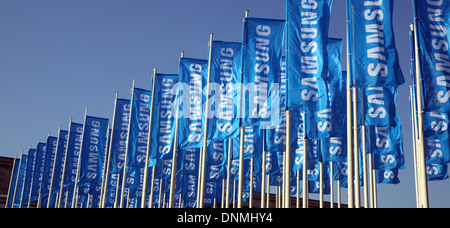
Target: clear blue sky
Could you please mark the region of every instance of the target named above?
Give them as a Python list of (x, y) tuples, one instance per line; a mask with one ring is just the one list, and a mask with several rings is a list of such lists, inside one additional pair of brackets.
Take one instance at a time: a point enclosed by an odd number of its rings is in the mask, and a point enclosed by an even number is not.
[[(242, 36), (242, 20), (245, 10), (250, 10), (250, 16), (285, 19), (285, 1), (279, 0), (119, 0), (0, 0), (0, 156), (20, 156), (20, 150), (27, 151), (29, 145), (35, 147), (38, 139), (46, 140), (48, 133), (56, 136), (59, 124), (67, 129), (70, 117), (76, 122), (82, 122), (85, 107), (89, 108), (88, 115), (112, 118), (115, 92), (122, 98), (129, 98), (133, 78), (137, 87), (149, 89), (152, 69), (157, 68), (159, 72), (178, 73), (178, 59), (182, 50), (188, 57), (207, 58), (207, 45), (211, 31), (217, 40), (240, 41)], [(406, 165), (406, 169), (400, 171), (400, 185), (378, 185), (379, 207), (415, 207), (415, 197), (409, 104), (410, 64), (409, 41), (408, 33), (413, 14), (411, 0), (395, 1), (394, 27), (401, 66), (407, 82), (399, 91), (398, 110), (402, 123)], [(329, 36), (346, 39), (345, 0), (334, 0)], [(450, 181), (429, 182), (430, 207), (450, 207)], [(343, 63), (345, 67), (345, 59), (343, 54)]]

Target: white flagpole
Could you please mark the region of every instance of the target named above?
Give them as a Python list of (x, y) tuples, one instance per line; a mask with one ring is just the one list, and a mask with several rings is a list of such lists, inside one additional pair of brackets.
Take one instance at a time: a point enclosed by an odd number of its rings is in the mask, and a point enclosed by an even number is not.
[(308, 208), (309, 201), (308, 197), (309, 187), (308, 189), (307, 164), (308, 164), (307, 157), (307, 146), (306, 127), (306, 112), (304, 112), (303, 115), (302, 120), (303, 118), (303, 132), (304, 130), (303, 137), (303, 166), (302, 179), (303, 177), (302, 184), (303, 197), (302, 200), (303, 208)]
[[(178, 124), (179, 106), (179, 102), (178, 98), (176, 104), (175, 125), (174, 140), (173, 147), (172, 168), (171, 173), (171, 177), (169, 199), (169, 208), (174, 208), (175, 186), (176, 188), (176, 178), (178, 153), (177, 143), (178, 133)], [(184, 56), (184, 52), (182, 50), (181, 54), (181, 58), (185, 57)]]
[[(77, 208), (78, 200), (78, 181), (81, 163), (81, 161), (83, 150), (81, 145), (81, 147), (78, 162), (76, 175), (75, 177), (74, 190), (72, 204), (72, 208)], [(82, 146), (83, 144), (84, 133), (85, 129), (88, 108), (85, 109), (85, 110), (83, 129), (81, 144)]]
[[(149, 208), (152, 208), (153, 206), (154, 190), (154, 182), (155, 178), (156, 166), (153, 166), (152, 171), (151, 187), (150, 194), (149, 204)], [(146, 194), (145, 192), (144, 194)]]
[(239, 177), (238, 188), (238, 192), (237, 197), (238, 195), (237, 201), (238, 199), (238, 203), (237, 207), (239, 208), (242, 208), (242, 199), (243, 191), (244, 171), (244, 141), (245, 127), (241, 127), (240, 130), (240, 143), (239, 162)]
[(324, 194), (323, 187), (324, 189), (323, 178), (323, 161), (319, 161), (319, 178), (320, 186), (319, 190), (320, 200), (320, 208), (324, 208)]
[(415, 180), (416, 200), (416, 207), (419, 207), (419, 197), (418, 190), (419, 192), (418, 183), (418, 178), (417, 161), (417, 157), (416, 147), (417, 143), (416, 132), (416, 123), (415, 116), (414, 116), (416, 108), (414, 103), (413, 96), (412, 88), (410, 85), (410, 93), (411, 113), (412, 128), (413, 140), (413, 154), (414, 168)]
[[(242, 125), (240, 128), (240, 142), (239, 163), (239, 172), (238, 193), (238, 208), (242, 208), (243, 181), (244, 177), (243, 173), (244, 169), (244, 139), (245, 129)], [(244, 60), (245, 54), (243, 50), (242, 55), (242, 73), (241, 78), (243, 83), (245, 60), (244, 62)], [(241, 91), (241, 118), (242, 116), (243, 104), (242, 99), (243, 101), (244, 91), (244, 86), (242, 86)], [(245, 23), (249, 13), (249, 10), (246, 10), (244, 19), (244, 23)], [(244, 50), (245, 50), (244, 41), (242, 45), (243, 49)], [(245, 30), (244, 32), (244, 40), (245, 38)]]
[(123, 208), (124, 204), (124, 197), (126, 185), (127, 169), (128, 157), (128, 153), (130, 137), (131, 131), (130, 133), (131, 123), (131, 118), (133, 107), (134, 92), (135, 86), (135, 80), (133, 80), (131, 93), (130, 110), (130, 120), (128, 126), (128, 135), (127, 139), (125, 155), (125, 159), (123, 169), (122, 187), (121, 194), (120, 203), (119, 208)]
[(333, 168), (333, 162), (331, 161), (329, 162), (330, 170), (330, 178), (329, 176), (330, 180), (330, 208), (334, 208), (334, 184), (333, 175), (334, 177), (333, 172), (334, 174), (333, 170), (334, 166)]
[(231, 160), (232, 152), (232, 138), (228, 139), (228, 154), (227, 169), (227, 173), (226, 190), (226, 200), (225, 204), (226, 208), (229, 208), (230, 192), (230, 184), (231, 172), (230, 174), (231, 168)]
[[(5, 207), (6, 208), (8, 208), (9, 197), (11, 192), (11, 188), (13, 183), (12, 182), (13, 179), (15, 166), (17, 165), (16, 163), (17, 159), (15, 155), (14, 159), (11, 173), (10, 178), (8, 191), (7, 196)], [(12, 202), (11, 208), (15, 207), (14, 206), (15, 194), (17, 188), (18, 178), (16, 178), (16, 183), (13, 185), (15, 186), (14, 190), (13, 199), (12, 197), (13, 204)], [(23, 151), (21, 153), (21, 158), (22, 160)], [(18, 170), (17, 175), (17, 177), (20, 171), (21, 170)]]
[[(417, 153), (418, 171), (421, 182), (419, 186), (421, 197), (420, 208), (429, 208), (428, 189), (426, 169), (426, 156), (425, 151), (424, 130), (423, 115), (424, 111), (423, 109), (422, 94), (421, 75), (418, 40), (417, 23), (414, 23), (414, 31), (414, 37), (415, 57), (416, 55), (415, 62), (416, 91), (416, 95), (417, 103), (416, 101), (417, 111), (417, 130), (418, 130), (417, 134), (418, 144), (416, 150)], [(417, 5), (415, 0), (414, 1), (415, 8)], [(417, 21), (416, 17), (414, 21)]]
[(209, 110), (209, 104), (210, 82), (211, 76), (212, 56), (213, 34), (213, 33), (210, 34), (209, 47), (208, 69), (208, 72), (206, 88), (207, 94), (206, 92), (205, 112), (204, 133), (203, 131), (204, 136), (203, 141), (203, 149), (202, 158), (201, 160), (203, 165), (201, 171), (201, 175), (200, 180), (201, 180), (199, 197), (198, 208), (203, 208), (204, 206), (204, 197), (206, 169), (206, 161), (208, 132)]
[(285, 197), (285, 208), (290, 208), (290, 195), (291, 197), (290, 190), (290, 180), (291, 160), (291, 146), (290, 142), (291, 134), (291, 124), (290, 126), (291, 118), (291, 112), (288, 110), (286, 110), (286, 137), (285, 142), (286, 150), (285, 161), (284, 166), (286, 171), (285, 174), (285, 185), (284, 189), (285, 189), (284, 193)]
[[(147, 147), (145, 163), (144, 171), (143, 190), (142, 198), (141, 203), (141, 208), (145, 208), (146, 196), (147, 186), (148, 182), (149, 164), (151, 136), (152, 134), (153, 111), (155, 95), (155, 91), (156, 71), (156, 67), (153, 71), (152, 93), (150, 109), (149, 126), (148, 134)], [(175, 151), (173, 151), (173, 154), (175, 154)]]
[(367, 157), (366, 138), (366, 126), (363, 124), (361, 127), (362, 144), (363, 172), (364, 192), (364, 206), (365, 208), (369, 208), (369, 184), (368, 180), (367, 163)]
[[(265, 168), (266, 160), (266, 153), (264, 149), (263, 148), (262, 156), (262, 167), (261, 165), (262, 172), (261, 189), (261, 208), (265, 208), (265, 200), (266, 182), (266, 166)], [(266, 137), (263, 137), (263, 146), (264, 148), (264, 138)]]
[[(109, 178), (111, 155), (112, 145), (112, 141), (114, 137), (113, 134), (114, 136), (115, 123), (117, 106), (118, 96), (118, 92), (116, 92), (115, 97), (115, 102), (114, 107), (111, 133), (109, 135), (109, 146), (107, 152), (108, 150), (109, 155), (107, 159), (105, 157), (106, 163), (106, 171), (103, 180), (104, 178), (104, 183), (106, 183), (106, 185), (104, 185), (104, 190), (102, 189), (101, 208), (104, 208), (106, 203), (107, 188), (108, 184), (110, 178)], [(117, 182), (118, 183), (119, 179)]]
[[(63, 164), (64, 166), (61, 178), (61, 180), (59, 188), (61, 193), (62, 193), (64, 185), (65, 176), (66, 172), (66, 167), (68, 162), (67, 160), (69, 144), (71, 131), (72, 118), (70, 118), (68, 130), (68, 138), (66, 144), (66, 148), (64, 162)], [(59, 202), (57, 202), (59, 206), (57, 207), (60, 207), (62, 199), (62, 195), (64, 194), (59, 194), (58, 201)], [(68, 195), (67, 193), (66, 200), (67, 202)]]
[[(53, 163), (52, 174), (51, 173), (50, 188), (47, 203), (47, 208), (50, 208), (50, 204), (52, 195), (53, 186), (54, 176), (55, 178), (56, 159), (58, 156), (58, 151), (60, 138), (61, 136), (61, 125), (60, 125), (58, 130), (58, 134), (56, 148), (55, 159)], [(56, 205), (55, 206), (56, 208)]]
[[(354, 205), (354, 187), (353, 158), (353, 135), (352, 126), (353, 118), (352, 113), (353, 115), (352, 108), (352, 94), (350, 73), (350, 57), (351, 53), (349, 51), (349, 39), (347, 39), (347, 94), (346, 98), (347, 100), (347, 112), (346, 110), (347, 118), (347, 162), (348, 170), (347, 168), (348, 184), (348, 207), (353, 209)], [(349, 34), (348, 30), (346, 34)], [(347, 30), (348, 28), (350, 26), (347, 26)], [(346, 22), (349, 23), (349, 21)]]
[(359, 146), (358, 119), (358, 115), (357, 94), (357, 88), (353, 86), (353, 129), (354, 145), (353, 143), (354, 149), (353, 148), (354, 156), (354, 174), (355, 182), (354, 180), (355, 192), (355, 206), (356, 208), (360, 208), (360, 177), (359, 166), (360, 168), (359, 161)]

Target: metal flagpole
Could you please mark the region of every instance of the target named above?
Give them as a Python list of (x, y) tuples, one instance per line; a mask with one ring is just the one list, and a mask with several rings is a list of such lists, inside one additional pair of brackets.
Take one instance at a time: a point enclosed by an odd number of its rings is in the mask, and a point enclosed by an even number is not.
[[(58, 157), (58, 153), (59, 143), (61, 135), (61, 126), (60, 124), (58, 131), (58, 135), (56, 147), (55, 159), (53, 165), (51, 177), (50, 184), (50, 189), (47, 202), (47, 208), (50, 208), (51, 197), (52, 195), (53, 185), (55, 173), (56, 163), (56, 158)], [(55, 206), (56, 208), (56, 205)]]
[(285, 208), (290, 208), (290, 195), (291, 197), (290, 190), (290, 180), (291, 160), (291, 146), (290, 142), (291, 134), (291, 112), (288, 110), (286, 110), (286, 140), (285, 138), (286, 153), (284, 166), (286, 171), (285, 174), (285, 188), (284, 186), (285, 192)]
[[(262, 172), (261, 189), (261, 208), (265, 208), (265, 198), (266, 182), (266, 170), (265, 166), (266, 162), (266, 154), (265, 150), (263, 150), (262, 155), (262, 167), (261, 165)], [(263, 137), (263, 148), (264, 146), (264, 138), (266, 137)]]
[(238, 199), (238, 203), (237, 207), (239, 208), (242, 208), (242, 198), (243, 192), (244, 172), (244, 141), (245, 127), (241, 127), (240, 130), (240, 143), (239, 162), (239, 174), (238, 191), (238, 195), (237, 201)]
[[(426, 169), (426, 156), (425, 151), (424, 130), (423, 115), (424, 111), (423, 108), (422, 93), (421, 74), (419, 52), (418, 38), (417, 21), (417, 17), (415, 13), (415, 19), (414, 28), (410, 28), (414, 30), (414, 34), (415, 60), (415, 66), (416, 88), (416, 94), (417, 103), (416, 101), (417, 111), (417, 120), (418, 124), (417, 133), (418, 144), (416, 149), (418, 160), (417, 159), (418, 165), (417, 169), (418, 169), (421, 181), (419, 185), (422, 202), (420, 202), (420, 208), (429, 208), (428, 189)], [(414, 9), (416, 9), (416, 0), (414, 0)]]
[(124, 197), (126, 185), (127, 169), (128, 157), (128, 153), (130, 137), (131, 131), (130, 133), (131, 123), (131, 119), (133, 107), (134, 92), (135, 86), (135, 80), (133, 80), (131, 93), (130, 112), (130, 120), (128, 124), (128, 135), (127, 139), (125, 155), (125, 159), (123, 167), (123, 171), (122, 186), (120, 203), (119, 208), (123, 208), (124, 204)]
[(80, 170), (82, 154), (83, 150), (82, 148), (85, 128), (88, 108), (85, 108), (84, 122), (83, 127), (83, 131), (81, 141), (81, 145), (79, 157), (78, 162), (76, 175), (75, 177), (74, 190), (72, 202), (72, 208), (77, 208), (78, 200), (78, 178)]
[[(62, 192), (64, 187), (65, 176), (66, 172), (66, 167), (68, 162), (67, 160), (69, 145), (71, 130), (72, 118), (70, 118), (68, 130), (68, 138), (66, 143), (66, 147), (64, 162), (64, 166), (61, 178), (60, 187), (59, 185), (60, 190), (58, 191)], [(58, 207), (60, 207), (62, 199), (62, 195), (64, 194), (60, 194), (58, 198)], [(66, 199), (68, 198), (68, 194), (67, 193)]]
[(334, 208), (334, 189), (333, 172), (333, 162), (331, 161), (329, 162), (330, 172), (330, 178), (329, 176), (330, 180), (330, 208)]
[(353, 146), (354, 146), (353, 150), (354, 154), (354, 174), (355, 182), (354, 180), (355, 193), (354, 191), (355, 197), (355, 206), (356, 208), (360, 208), (360, 177), (359, 166), (360, 168), (359, 161), (359, 144), (358, 121), (358, 117), (357, 111), (358, 113), (357, 96), (357, 88), (353, 86), (353, 132), (354, 142)]
[[(242, 208), (243, 181), (244, 177), (243, 178), (244, 166), (244, 140), (245, 128), (242, 126), (240, 128), (240, 142), (239, 163), (239, 172), (238, 193), (238, 208)], [(242, 68), (241, 81), (243, 84), (244, 70), (244, 66), (245, 66), (244, 62), (245, 52), (244, 54), (245, 47), (245, 43), (243, 40), (242, 47), (243, 48), (242, 55)], [(246, 23), (246, 18), (248, 17), (249, 11), (250, 10), (246, 10), (245, 12), (244, 23)], [(244, 87), (242, 84), (241, 91), (241, 97), (242, 99), (244, 95)], [(241, 98), (241, 117), (242, 117), (243, 103)], [(244, 27), (244, 32), (243, 36), (245, 40), (246, 35), (245, 34), (245, 25)], [(242, 121), (241, 120), (241, 125), (242, 125)]]
[(419, 207), (419, 198), (418, 189), (419, 191), (418, 184), (418, 179), (417, 160), (417, 156), (416, 147), (417, 141), (416, 134), (416, 119), (414, 115), (415, 113), (416, 108), (414, 103), (413, 96), (412, 88), (410, 85), (410, 91), (411, 115), (412, 127), (413, 145), (413, 154), (414, 168), (415, 180), (416, 200), (416, 206)]
[[(176, 185), (176, 178), (178, 155), (177, 141), (178, 135), (178, 124), (179, 106), (179, 102), (178, 98), (176, 103), (175, 126), (174, 138), (173, 149), (172, 165), (171, 176), (170, 188), (169, 199), (169, 208), (174, 208), (175, 187)], [(182, 50), (181, 54), (181, 58), (185, 57), (184, 56), (184, 52)], [(178, 92), (177, 90), (177, 94), (178, 96)]]
[(363, 124), (361, 127), (362, 148), (363, 173), (364, 193), (364, 206), (365, 208), (369, 208), (369, 184), (368, 180), (367, 163), (367, 157), (366, 138), (366, 126)]
[[(353, 139), (352, 122), (353, 118), (352, 114), (352, 95), (350, 71), (350, 57), (351, 53), (349, 51), (349, 39), (347, 39), (347, 93), (346, 97), (347, 103), (347, 112), (346, 110), (347, 118), (347, 162), (348, 170), (347, 168), (348, 184), (348, 207), (353, 209), (354, 205), (354, 182), (353, 177), (354, 179), (353, 170)], [(348, 20), (347, 23), (351, 23)], [(349, 25), (346, 29), (348, 30)], [(346, 32), (349, 34), (349, 31)]]
[[(17, 165), (16, 163), (17, 159), (15, 155), (14, 159), (11, 173), (10, 178), (8, 191), (7, 196), (5, 207), (6, 208), (8, 208), (9, 197), (11, 192), (12, 182), (13, 179), (15, 166)], [(14, 207), (15, 193), (17, 188), (18, 178), (16, 178), (16, 183), (14, 184), (15, 186), (13, 197), (13, 202), (11, 206), (12, 209)], [(20, 171), (19, 169), (16, 175), (18, 176), (18, 175)], [(21, 158), (22, 160), (23, 151), (21, 153)]]
[[(30, 190), (28, 196), (28, 201), (27, 208), (30, 208), (31, 204), (31, 189)], [(40, 139), (38, 139), (38, 145), (40, 143)], [(36, 158), (37, 156), (37, 150), (36, 152)], [(36, 149), (38, 149), (37, 147)], [(29, 187), (31, 188), (31, 186)]]
[(324, 195), (323, 186), (324, 188), (323, 179), (323, 161), (320, 160), (319, 163), (319, 180), (320, 184), (319, 191), (320, 198), (319, 202), (320, 204), (320, 208), (323, 208), (324, 206)]
[[(108, 184), (107, 184), (106, 180), (106, 176), (108, 176), (107, 168), (107, 164), (109, 164), (110, 156), (110, 149), (106, 146), (105, 152), (104, 154), (103, 169), (102, 178), (102, 182), (100, 194), (99, 204), (99, 208), (103, 208), (103, 199), (107, 192), (106, 189)], [(110, 141), (112, 136), (112, 132), (110, 124), (108, 124), (107, 132), (107, 136), (106, 145), (109, 145), (110, 145)]]
[[(153, 166), (152, 171), (151, 187), (150, 194), (149, 204), (149, 208), (152, 208), (153, 206), (154, 190), (154, 182), (155, 178), (156, 166)], [(146, 194), (145, 192), (144, 194)]]
[[(141, 203), (141, 208), (145, 208), (146, 196), (147, 187), (148, 181), (149, 164), (151, 136), (152, 130), (153, 111), (155, 95), (155, 90), (156, 72), (156, 68), (154, 68), (153, 72), (152, 93), (150, 109), (149, 125), (147, 145), (146, 157), (145, 161), (144, 174), (143, 187), (143, 191)], [(173, 153), (175, 154), (175, 150)]]
[(303, 177), (302, 184), (302, 188), (303, 193), (302, 200), (303, 208), (308, 208), (309, 201), (308, 196), (309, 189), (308, 186), (307, 167), (308, 162), (307, 159), (307, 147), (306, 126), (306, 112), (303, 112), (303, 118), (302, 116), (303, 122), (303, 129), (304, 133), (303, 134), (303, 166), (302, 179)]
[(225, 201), (226, 208), (229, 208), (230, 192), (230, 184), (231, 172), (230, 174), (231, 168), (232, 144), (232, 140), (234, 139), (229, 138), (228, 141), (228, 153), (227, 170), (227, 174), (226, 191), (226, 203)]
[(373, 164), (372, 154), (369, 150), (368, 157), (368, 171), (370, 186), (370, 203), (371, 207), (369, 208), (374, 208), (374, 178), (372, 174), (373, 167), (372, 163)]
[(202, 161), (203, 165), (201, 171), (200, 199), (198, 203), (198, 208), (203, 208), (204, 206), (204, 196), (206, 169), (206, 161), (208, 132), (209, 110), (209, 104), (210, 82), (211, 75), (212, 57), (213, 34), (213, 33), (210, 34), (209, 47), (208, 69), (207, 83), (206, 86), (206, 91), (205, 114), (204, 130), (203, 147)]
[[(109, 180), (110, 165), (111, 157), (112, 143), (114, 136), (115, 123), (117, 106), (118, 96), (118, 92), (116, 92), (115, 96), (115, 100), (113, 116), (112, 125), (111, 134), (109, 134), (109, 138), (110, 144), (109, 142), (109, 147), (108, 152), (109, 150), (109, 155), (107, 159), (106, 170), (106, 174), (103, 179), (105, 180), (106, 185), (104, 186), (105, 190), (101, 190), (103, 191), (101, 203), (101, 208), (104, 208), (106, 203), (107, 188)], [(119, 181), (118, 179), (117, 183), (117, 185)]]

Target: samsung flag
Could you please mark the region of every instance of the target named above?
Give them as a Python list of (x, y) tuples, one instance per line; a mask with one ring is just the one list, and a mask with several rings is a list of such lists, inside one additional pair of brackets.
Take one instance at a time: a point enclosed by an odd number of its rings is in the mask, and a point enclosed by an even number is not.
[(37, 151), (35, 159), (35, 166), (33, 175), (32, 179), (31, 194), (31, 201), (37, 201), (38, 199), (39, 194), (41, 186), (44, 167), (45, 162), (46, 144), (44, 143), (38, 143), (37, 147)]
[(150, 110), (152, 95), (151, 91), (146, 90), (137, 88), (133, 88), (133, 91), (131, 109), (130, 123), (129, 130), (127, 167), (141, 167), (145, 166), (145, 162), (147, 151), (148, 134), (149, 132), (150, 114), (151, 110)]
[(328, 30), (332, 4), (333, 0), (299, 1), (301, 0), (287, 0), (287, 54), (288, 100), (288, 110), (316, 110), (318, 107), (317, 103), (320, 97), (326, 95), (326, 87), (323, 79), (327, 74), (327, 68), (325, 63), (327, 62), (326, 52), (328, 40)]
[(246, 18), (244, 24), (244, 65), (243, 84), (245, 91), (243, 95), (244, 99), (242, 114), (242, 122), (244, 126), (277, 125), (281, 122), (280, 117), (280, 102), (281, 66), (285, 25), (285, 21), (281, 20), (254, 18)]
[(109, 172), (115, 174), (123, 171), (125, 161), (126, 147), (128, 136), (128, 129), (130, 118), (131, 103), (129, 99), (117, 99), (114, 123), (114, 127), (112, 135), (110, 157), (110, 168)]
[(445, 0), (435, 1), (416, 1), (415, 10), (417, 21), (416, 20), (418, 38), (420, 49), (419, 57), (421, 66), (421, 71), (424, 88), (424, 105), (425, 110), (429, 111), (450, 112), (450, 102), (448, 102), (450, 97), (450, 66), (449, 37), (447, 32), (450, 31), (449, 15), (450, 9), (450, 1)]
[(208, 139), (225, 139), (235, 137), (239, 134), (239, 122), (241, 91), (242, 57), (242, 43), (236, 42), (213, 41), (211, 57), (212, 59), (211, 65), (210, 94), (214, 94), (210, 99), (211, 110), (209, 112), (211, 120), (208, 123)]
[(86, 116), (83, 136), (83, 140), (81, 154), (80, 172), (79, 183), (83, 183), (100, 180), (102, 172), (101, 174), (104, 161), (106, 144), (108, 127), (108, 119)]
[(157, 161), (164, 158), (172, 158), (172, 152), (173, 152), (176, 117), (176, 106), (178, 90), (178, 86), (176, 86), (179, 80), (179, 76), (175, 74), (157, 74), (155, 80), (154, 100), (153, 107), (152, 124), (150, 144), (149, 162), (149, 166), (155, 166)]
[(392, 23), (393, 7), (394, 0), (380, 0), (376, 1), (372, 0), (347, 0), (348, 35), (350, 66), (353, 86), (359, 87), (376, 86), (396, 86), (403, 85), (405, 82), (402, 72), (399, 66), (398, 54), (396, 49)]
[(208, 66), (208, 61), (206, 60), (187, 58), (181, 58), (180, 61), (179, 73), (180, 81), (180, 104), (182, 108), (179, 112), (178, 121), (178, 148), (182, 149), (195, 148), (201, 148), (203, 145), (203, 134), (204, 128), (202, 127), (205, 116), (203, 110), (203, 105), (206, 101), (206, 97), (203, 93), (203, 89), (207, 82)]

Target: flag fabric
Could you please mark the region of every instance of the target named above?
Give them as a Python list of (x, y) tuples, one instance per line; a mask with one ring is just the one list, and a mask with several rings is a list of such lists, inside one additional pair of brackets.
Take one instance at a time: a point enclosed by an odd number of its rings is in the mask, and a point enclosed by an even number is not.
[(149, 129), (150, 119), (152, 92), (148, 90), (137, 88), (133, 88), (133, 92), (132, 99), (128, 138), (127, 165), (129, 167), (141, 167), (145, 166), (145, 162), (147, 151), (147, 146)]
[(415, 10), (416, 24), (418, 40), (418, 44), (420, 48), (418, 59), (420, 59), (421, 75), (423, 82), (424, 110), (429, 111), (435, 111), (443, 113), (450, 113), (450, 102), (448, 102), (450, 95), (450, 85), (449, 81), (450, 75), (450, 65), (449, 67), (450, 52), (448, 46), (449, 37), (447, 32), (450, 28), (447, 15), (450, 10), (450, 1), (415, 1)]
[(51, 198), (50, 207), (53, 208), (55, 207), (56, 199), (56, 194), (57, 192), (61, 193), (63, 191), (60, 188), (62, 180), (62, 175), (64, 167), (64, 160), (67, 149), (68, 131), (62, 130), (60, 130), (59, 133), (58, 138), (57, 149), (53, 171), (53, 178), (51, 184), (51, 194), (53, 194)]
[(123, 169), (125, 161), (126, 147), (128, 135), (128, 127), (130, 119), (131, 101), (128, 99), (117, 99), (116, 109), (115, 111), (114, 128), (112, 134), (111, 146), (110, 157), (110, 168), (109, 172), (114, 174), (123, 173)]
[(41, 206), (44, 208), (48, 207), (47, 206), (48, 195), (51, 187), (51, 181), (53, 168), (56, 155), (57, 147), (57, 142), (58, 138), (57, 137), (49, 136), (47, 139), (47, 143), (45, 159), (43, 172), (42, 175), (42, 180), (41, 187), (40, 191), (42, 196)]
[(92, 188), (101, 178), (105, 155), (106, 144), (108, 127), (108, 119), (101, 118), (89, 116), (86, 116), (84, 127), (82, 146), (80, 157), (81, 161), (79, 171), (79, 176), (78, 183), (85, 183), (89, 182), (93, 184)]
[(242, 64), (242, 43), (238, 42), (213, 41), (212, 47), (211, 60), (210, 94), (215, 94), (210, 97), (209, 104), (210, 108), (209, 112), (208, 131), (208, 139), (225, 139), (235, 137), (239, 134), (240, 111)]
[(294, 0), (287, 0), (287, 46), (287, 52), (286, 56), (287, 66), (288, 87), (287, 104), (289, 110), (317, 110), (321, 108), (319, 104), (320, 100), (326, 93), (326, 87), (324, 79), (327, 74), (327, 62), (326, 51), (328, 43), (328, 30), (331, 11), (333, 0), (306, 1)]
[(149, 167), (155, 166), (158, 159), (172, 159), (172, 155), (174, 148), (174, 138), (177, 110), (177, 100), (179, 76), (174, 74), (157, 74), (155, 80), (155, 84), (153, 108), (151, 136), (150, 142), (149, 163)]
[(242, 126), (252, 126), (277, 125), (281, 122), (279, 113), (280, 109), (280, 102), (281, 66), (285, 25), (285, 20), (254, 18), (247, 17), (244, 21), (244, 35), (243, 40), (244, 48), (243, 50), (244, 54), (243, 83), (244, 89), (242, 109)]
[(28, 155), (26, 169), (26, 175), (24, 181), (23, 191), (21, 195), (17, 197), (21, 198), (22, 204), (23, 205), (27, 205), (28, 203), (32, 185), (32, 180), (34, 173), (35, 161), (37, 150), (31, 147), (28, 151)]
[(74, 191), (74, 187), (78, 166), (80, 155), (82, 145), (83, 131), (84, 128), (82, 124), (71, 122), (69, 132), (69, 138), (65, 161), (65, 168), (63, 180), (64, 186), (68, 194), (67, 202), (66, 206), (72, 206), (73, 195)]
[(204, 105), (206, 101), (206, 96), (204, 96), (203, 91), (207, 81), (208, 67), (208, 60), (185, 58), (181, 58), (180, 60), (179, 75), (181, 84), (179, 88), (180, 91), (179, 98), (181, 109), (178, 116), (178, 148), (182, 149), (195, 148), (201, 148), (203, 145), (203, 140), (204, 130), (203, 125), (205, 116), (203, 104)]
[(34, 173), (32, 178), (31, 195), (31, 202), (37, 201), (41, 187), (42, 180), (44, 168), (46, 151), (46, 143), (41, 143), (39, 142), (37, 146), (37, 151), (35, 159), (35, 164)]
[(405, 84), (404, 77), (399, 65), (398, 54), (395, 45), (395, 41), (392, 23), (394, 0), (373, 1), (347, 0), (347, 24), (349, 51), (351, 83), (356, 87), (377, 87), (392, 86), (396, 87)]
[(397, 100), (398, 88), (394, 87), (367, 87), (365, 88), (359, 88), (358, 91), (358, 121), (360, 125), (392, 126), (396, 126), (397, 110)]
[(19, 169), (21, 161), (20, 159), (14, 158), (13, 165), (11, 173), (10, 185), (8, 191), (8, 197), (7, 195), (8, 200), (6, 203), (5, 209), (6, 208), (12, 208), (15, 197), (16, 186), (18, 181), (17, 181), (19, 174)]

